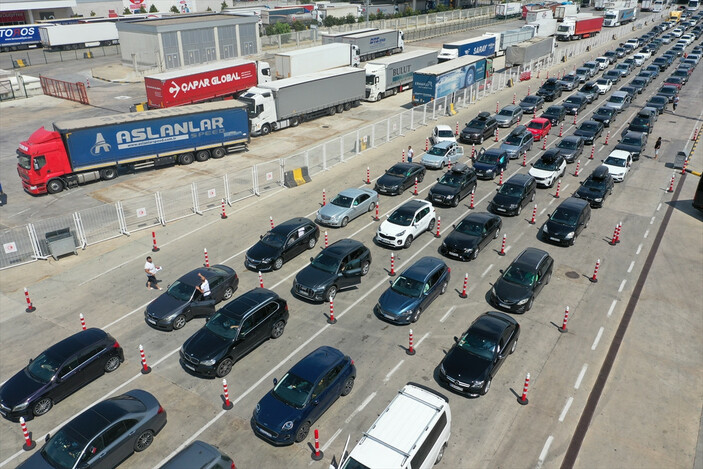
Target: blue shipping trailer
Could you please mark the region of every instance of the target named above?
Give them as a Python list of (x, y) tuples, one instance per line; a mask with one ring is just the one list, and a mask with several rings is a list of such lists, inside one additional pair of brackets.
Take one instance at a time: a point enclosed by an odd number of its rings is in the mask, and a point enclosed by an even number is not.
[(37, 47), (41, 45), (41, 40), (39, 32), (39, 27), (48, 25), (30, 24), (24, 25), (0, 26), (0, 51), (4, 52), (9, 51), (25, 49), (32, 47)]
[(450, 61), (428, 67), (413, 73), (413, 104), (423, 104), (459, 91), (485, 79), (486, 75), (486, 61), (485, 57), (469, 55), (460, 57)]

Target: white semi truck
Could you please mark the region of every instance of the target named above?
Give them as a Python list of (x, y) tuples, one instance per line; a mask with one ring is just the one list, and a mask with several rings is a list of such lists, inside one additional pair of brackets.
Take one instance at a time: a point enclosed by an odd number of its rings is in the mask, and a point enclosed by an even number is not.
[(277, 53), (275, 56), (276, 79), (287, 78), (329, 69), (345, 66), (359, 67), (360, 63), (360, 56), (358, 47), (354, 45), (341, 43), (332, 43), (318, 46), (286, 52)]
[(423, 49), (374, 60), (366, 63), (365, 67), (366, 73), (366, 89), (365, 100), (370, 101), (378, 101), (383, 98), (412, 87), (413, 73), (416, 71), (438, 63), (436, 50)]
[(322, 34), (322, 45), (337, 42), (350, 44), (358, 47), (361, 61), (365, 61), (373, 59), (377, 57), (403, 52), (404, 50), (404, 33), (399, 30), (383, 30), (374, 28), (354, 31), (348, 33), (326, 34)]

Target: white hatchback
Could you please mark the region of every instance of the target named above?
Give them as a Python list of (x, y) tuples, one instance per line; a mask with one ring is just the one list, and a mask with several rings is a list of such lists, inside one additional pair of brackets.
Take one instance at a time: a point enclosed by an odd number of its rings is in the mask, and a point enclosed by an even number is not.
[(605, 160), (603, 160), (603, 165), (607, 167), (610, 174), (615, 182), (622, 182), (629, 171), (632, 161), (632, 156), (629, 152), (622, 150), (613, 150)]
[(414, 199), (407, 202), (395, 210), (379, 227), (375, 238), (377, 243), (391, 247), (401, 247), (408, 248), (417, 237), (426, 231), (433, 231), (436, 221), (436, 212), (433, 205), (430, 201)]
[(599, 70), (604, 70), (609, 66), (610, 62), (608, 58), (604, 57), (600, 56), (602, 57), (596, 57), (594, 60), (598, 63), (599, 67)]

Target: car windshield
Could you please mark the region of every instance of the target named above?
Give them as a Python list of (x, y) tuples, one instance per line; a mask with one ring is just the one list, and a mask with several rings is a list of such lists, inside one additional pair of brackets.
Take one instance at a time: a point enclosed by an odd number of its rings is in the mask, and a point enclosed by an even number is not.
[(551, 159), (547, 161), (540, 159), (535, 162), (534, 167), (536, 169), (544, 170), (549, 171), (556, 171), (559, 167), (559, 161), (555, 159)]
[(195, 291), (195, 287), (193, 285), (189, 285), (177, 280), (169, 287), (166, 293), (170, 296), (180, 301), (190, 301)]
[(275, 397), (292, 407), (299, 409), (304, 407), (313, 388), (313, 383), (290, 373), (286, 373), (286, 375), (277, 383), (272, 392)]
[(506, 116), (511, 117), (513, 114), (513, 110), (509, 109), (501, 109), (498, 115), (502, 116)]
[(512, 265), (503, 273), (503, 279), (511, 283), (514, 283), (519, 285), (528, 286), (528, 287), (534, 285), (536, 281), (536, 274), (533, 272), (528, 272), (521, 268), (514, 265)]
[(87, 439), (70, 428), (64, 427), (57, 432), (41, 450), (41, 454), (52, 467), (63, 469), (68, 469), (73, 468), (81, 455), (87, 443)]
[(609, 98), (609, 102), (614, 103), (622, 103), (624, 100), (624, 96), (613, 95)]
[(486, 360), (492, 360), (494, 356), (497, 346), (496, 342), (492, 339), (476, 334), (467, 334), (462, 337), (458, 343), (459, 347), (473, 355), (477, 356)]
[(205, 325), (206, 329), (207, 329), (218, 336), (226, 339), (233, 340), (237, 337), (241, 325), (241, 321), (233, 318), (221, 312), (217, 312)]
[(415, 214), (413, 212), (404, 210), (397, 210), (390, 215), (388, 219), (389, 222), (397, 225), (404, 226), (409, 226), (412, 222), (413, 218)]
[(572, 96), (565, 100), (565, 103), (570, 104), (579, 104), (583, 101), (578, 97)]
[(544, 113), (546, 115), (551, 115), (556, 116), (560, 115), (561, 111), (561, 109), (553, 107), (548, 107)]
[(515, 146), (520, 145), (523, 139), (522, 138), (519, 134), (512, 134), (508, 136), (504, 142), (506, 144)]
[(536, 129), (541, 129), (543, 128), (545, 124), (542, 122), (536, 122), (532, 121), (527, 124), (527, 128)]
[(598, 91), (598, 87), (594, 84), (592, 85), (586, 85), (582, 87), (580, 91), (585, 92), (596, 92)]
[(584, 131), (591, 132), (595, 132), (598, 128), (599, 127), (595, 124), (591, 123), (582, 123), (579, 128), (579, 130)]
[(315, 257), (311, 264), (314, 267), (325, 272), (332, 273), (336, 273), (338, 269), (339, 263), (339, 258), (334, 257), (330, 256), (323, 251)]
[(552, 90), (556, 88), (557, 87), (557, 83), (555, 82), (547, 82), (549, 83), (545, 83), (542, 87), (547, 90)]
[(456, 227), (456, 231), (462, 233), (470, 235), (482, 235), (484, 231), (484, 224), (472, 221), (464, 220)]
[(614, 111), (614, 110), (610, 108), (600, 108), (598, 109), (597, 109), (594, 115), (599, 115), (607, 117), (613, 116), (612, 115)]
[(459, 174), (447, 172), (440, 178), (439, 183), (447, 186), (454, 187), (458, 187), (461, 183), (463, 177)]
[(279, 248), (283, 246), (286, 240), (285, 236), (279, 233), (273, 232), (267, 232), (261, 240), (262, 243), (275, 248)]
[(386, 171), (386, 174), (396, 177), (405, 177), (405, 167), (396, 165)]
[(589, 178), (584, 181), (583, 186), (589, 189), (597, 190), (601, 190), (605, 188), (605, 183), (606, 185), (605, 179), (601, 179)]
[(609, 80), (605, 79), (599, 79), (595, 82), (598, 84), (604, 85), (606, 86), (610, 83)]
[(31, 362), (27, 367), (27, 371), (32, 378), (42, 383), (48, 383), (54, 376), (63, 361), (55, 357), (44, 352)]
[(523, 186), (512, 184), (505, 184), (499, 188), (499, 194), (510, 196), (521, 196), (523, 192)]
[(637, 146), (641, 145), (641, 141), (639, 138), (635, 137), (629, 137), (625, 136), (621, 141), (622, 144), (628, 145), (632, 145)]
[(649, 102), (652, 103), (659, 104), (663, 104), (669, 101), (666, 98), (662, 97), (652, 97)]
[(18, 152), (18, 165), (22, 168), (26, 170), (30, 170), (31, 168), (30, 162), (31, 160), (29, 156)]
[(642, 126), (649, 127), (649, 118), (637, 117), (633, 119), (632, 124), (634, 126)]
[(437, 146), (432, 146), (427, 153), (428, 155), (443, 156), (447, 153), (447, 148), (441, 148)]
[(576, 149), (578, 148), (578, 144), (577, 141), (573, 140), (561, 140), (557, 146), (558, 148), (562, 148), (571, 150)]
[(604, 160), (604, 164), (611, 166), (618, 167), (625, 167), (626, 165), (626, 160), (622, 158), (619, 158), (610, 156)]
[(472, 128), (482, 128), (486, 125), (486, 121), (482, 119), (477, 118), (470, 121), (467, 125), (467, 127)]
[(340, 194), (338, 194), (331, 202), (332, 204), (340, 207), (347, 208), (351, 207), (352, 201), (353, 203), (353, 198)]
[(450, 129), (448, 130), (438, 130), (437, 135), (438, 137), (447, 138), (453, 138), (454, 136), (454, 134), (452, 130)]
[(574, 75), (567, 75), (562, 78), (562, 82), (563, 81), (569, 82), (577, 80), (577, 77)]
[(550, 220), (557, 223), (569, 226), (575, 226), (578, 218), (578, 214), (572, 211), (566, 210), (561, 208), (557, 208), (553, 214), (551, 215)]
[(537, 96), (533, 95), (534, 96), (528, 96), (523, 99), (523, 103), (530, 104), (534, 104), (539, 101), (539, 98)]
[(500, 154), (491, 152), (485, 152), (477, 158), (477, 162), (489, 164), (496, 164), (498, 161)]
[(423, 290), (424, 285), (422, 282), (412, 279), (406, 277), (401, 275), (394, 281), (391, 287), (391, 290), (402, 295), (414, 298), (420, 297)]

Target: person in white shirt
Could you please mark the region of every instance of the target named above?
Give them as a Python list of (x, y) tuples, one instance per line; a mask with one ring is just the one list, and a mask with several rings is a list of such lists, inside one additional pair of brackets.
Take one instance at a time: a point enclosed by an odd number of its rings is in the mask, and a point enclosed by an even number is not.
[(146, 262), (144, 266), (144, 269), (147, 275), (147, 289), (155, 289), (162, 290), (162, 288), (158, 286), (158, 281), (154, 275), (162, 268), (156, 266), (153, 262), (151, 256), (146, 257)]
[(411, 146), (408, 146), (407, 157), (408, 159), (406, 160), (410, 163), (414, 162), (413, 161), (414, 152)]
[(210, 295), (210, 290), (209, 283), (205, 277), (200, 273), (198, 273), (199, 278), (201, 279), (201, 284), (195, 288), (202, 294), (204, 300), (205, 299), (209, 299)]

